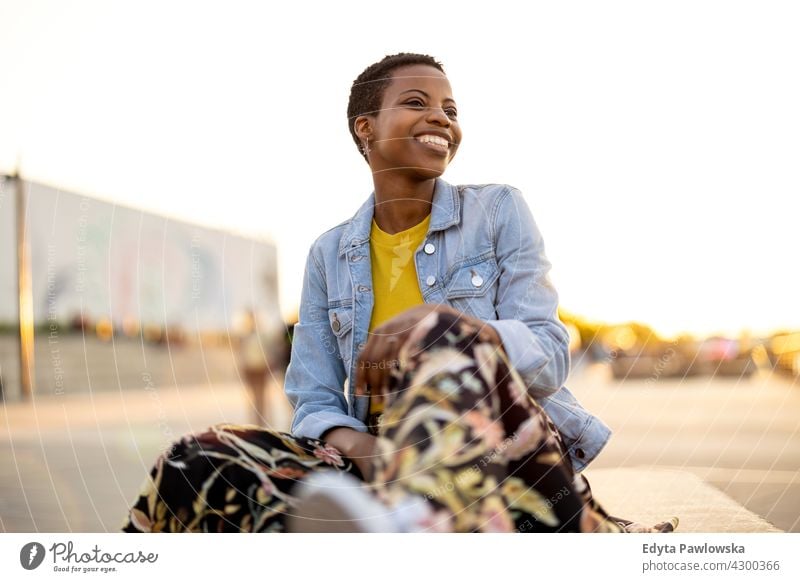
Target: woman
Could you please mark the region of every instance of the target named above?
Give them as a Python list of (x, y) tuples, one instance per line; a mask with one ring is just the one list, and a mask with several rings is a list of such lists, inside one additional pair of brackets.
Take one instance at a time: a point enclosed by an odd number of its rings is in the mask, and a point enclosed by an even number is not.
[[(549, 268), (541, 236), (520, 192), (503, 184), (453, 186), (440, 179), (462, 139), (455, 100), (441, 64), (429, 56), (401, 53), (369, 66), (353, 83), (348, 110), (349, 130), (373, 173), (374, 191), (353, 218), (322, 234), (310, 249), (285, 389), (295, 410), (291, 435), (253, 427), (219, 425), (200, 435), (188, 435), (158, 460), (125, 526), (126, 531), (283, 531), (291, 514), (294, 529), (350, 530), (359, 526), (384, 531), (670, 531), (676, 522), (645, 528), (609, 517), (595, 502), (579, 472), (597, 455), (609, 436), (608, 428), (583, 409), (563, 385), (569, 371), (568, 334), (556, 315), (557, 295), (547, 277)], [(326, 484), (323, 469), (334, 469), (359, 479)], [(359, 512), (366, 500), (375, 500), (372, 518)], [(318, 508), (335, 509), (336, 522), (320, 515)], [(305, 487), (295, 488), (298, 479), (320, 475)]]

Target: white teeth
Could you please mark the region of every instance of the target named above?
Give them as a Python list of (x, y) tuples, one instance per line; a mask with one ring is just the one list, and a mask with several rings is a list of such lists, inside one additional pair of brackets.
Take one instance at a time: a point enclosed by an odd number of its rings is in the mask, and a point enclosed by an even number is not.
[(449, 141), (439, 136), (426, 134), (417, 137), (418, 141), (435, 145), (446, 148), (449, 147)]

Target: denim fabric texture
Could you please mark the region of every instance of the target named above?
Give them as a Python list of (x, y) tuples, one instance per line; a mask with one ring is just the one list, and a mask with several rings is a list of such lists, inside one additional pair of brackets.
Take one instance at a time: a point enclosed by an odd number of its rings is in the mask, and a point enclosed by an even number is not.
[[(436, 179), (429, 231), (413, 257), (424, 302), (445, 304), (490, 323), (499, 333), (509, 360), (523, 378), (531, 395), (539, 402), (558, 428), (576, 471), (580, 471), (596, 457), (611, 435), (607, 426), (584, 409), (565, 386), (570, 366), (568, 332), (557, 316), (558, 296), (547, 275), (551, 266), (546, 257), (542, 236), (520, 191), (503, 184), (455, 185)], [(354, 377), (358, 354), (367, 342), (373, 302), (369, 237), (374, 208), (374, 191), (353, 217), (322, 234), (312, 245), (306, 262), (298, 324), (294, 331), (291, 360), (285, 379), (285, 391), (294, 409), (292, 434), (317, 439), (331, 427), (349, 427), (365, 432), (369, 403), (366, 397), (355, 397), (348, 379)]]

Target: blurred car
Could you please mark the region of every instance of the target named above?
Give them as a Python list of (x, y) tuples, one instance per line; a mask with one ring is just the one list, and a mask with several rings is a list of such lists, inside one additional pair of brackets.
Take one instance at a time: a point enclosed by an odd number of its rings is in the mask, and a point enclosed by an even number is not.
[(794, 376), (800, 376), (800, 332), (779, 334), (771, 338), (769, 342), (767, 351), (770, 362), (776, 369), (786, 372)]

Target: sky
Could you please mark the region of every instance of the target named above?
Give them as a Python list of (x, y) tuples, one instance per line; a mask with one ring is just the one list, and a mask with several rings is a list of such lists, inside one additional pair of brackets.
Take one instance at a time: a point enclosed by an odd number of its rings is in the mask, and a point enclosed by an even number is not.
[(444, 63), (457, 103), (464, 137), (457, 156), (443, 177), (451, 183), (508, 183), (522, 190), (542, 232), (563, 309), (597, 321), (643, 321), (663, 334), (760, 332), (800, 327), (797, 225), (800, 212), (800, 8), (796, 3), (743, 1), (603, 2), (407, 2), (385, 6), (378, 2), (226, 3), (0, 0), (0, 170), (83, 194), (270, 241), (278, 244), (282, 310), (288, 315), (297, 309), (306, 254), (318, 235), (351, 216), (372, 191), (371, 176), (346, 127), (346, 103), (352, 81), (367, 65), (400, 51), (429, 53)]

